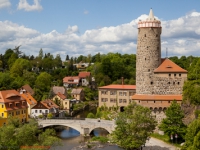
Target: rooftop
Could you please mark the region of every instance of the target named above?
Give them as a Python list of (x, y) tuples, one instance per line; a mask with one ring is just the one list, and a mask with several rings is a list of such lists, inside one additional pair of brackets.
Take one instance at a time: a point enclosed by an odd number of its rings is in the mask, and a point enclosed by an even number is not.
[(135, 90), (136, 89), (136, 85), (120, 85), (122, 84), (118, 85), (113, 84), (111, 85), (99, 87), (99, 89), (126, 89)]

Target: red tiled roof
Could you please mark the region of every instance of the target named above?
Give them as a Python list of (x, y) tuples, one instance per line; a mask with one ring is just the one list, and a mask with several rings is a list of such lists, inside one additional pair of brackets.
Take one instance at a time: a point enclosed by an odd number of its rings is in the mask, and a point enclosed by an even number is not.
[(117, 85), (111, 84), (113, 85), (103, 86), (104, 87), (99, 87), (99, 89), (128, 89), (135, 90), (136, 89), (136, 85)]
[(25, 93), (20, 95), (31, 105), (33, 105), (37, 104), (37, 101), (32, 97), (30, 93)]
[[(63, 78), (63, 82), (68, 83), (79, 83), (80, 78), (78, 77), (80, 76), (72, 76), (70, 77), (65, 77)], [(78, 82), (72, 82), (69, 80), (78, 80)]]
[(59, 94), (57, 93), (65, 94), (65, 88), (61, 86), (53, 86), (52, 89), (54, 94)]
[(60, 98), (64, 100), (65, 98), (66, 100), (66, 96), (62, 94), (59, 92), (57, 94)]
[(132, 99), (135, 100), (174, 100), (181, 101), (182, 99), (182, 95), (146, 95), (140, 94), (142, 95), (138, 94), (136, 94), (132, 96)]
[(79, 77), (81, 78), (85, 78), (91, 75), (91, 73), (89, 72), (79, 72)]
[(18, 92), (15, 90), (3, 90), (5, 91), (0, 91), (0, 102), (7, 103), (5, 102), (10, 102), (17, 101), (26, 100), (24, 98), (20, 96), (19, 92)]
[(187, 71), (176, 64), (167, 58), (166, 58), (157, 69), (156, 69), (153, 71), (158, 73), (159, 72), (168, 72), (172, 73), (176, 72), (180, 73), (178, 72), (183, 73), (187, 73)]
[(59, 106), (55, 104), (52, 100), (47, 99), (47, 100), (40, 101), (40, 103), (44, 105), (45, 107), (49, 109), (52, 108), (59, 108)]

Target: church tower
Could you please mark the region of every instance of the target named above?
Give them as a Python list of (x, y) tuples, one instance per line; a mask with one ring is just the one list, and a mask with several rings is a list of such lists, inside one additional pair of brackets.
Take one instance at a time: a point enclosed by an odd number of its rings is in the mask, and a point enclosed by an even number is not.
[(161, 63), (161, 39), (160, 37), (162, 28), (161, 27), (161, 23), (160, 21), (155, 19), (152, 9), (151, 8), (148, 18), (144, 21), (139, 21), (138, 26), (138, 34), (136, 60), (136, 94), (154, 94), (153, 79), (154, 71)]

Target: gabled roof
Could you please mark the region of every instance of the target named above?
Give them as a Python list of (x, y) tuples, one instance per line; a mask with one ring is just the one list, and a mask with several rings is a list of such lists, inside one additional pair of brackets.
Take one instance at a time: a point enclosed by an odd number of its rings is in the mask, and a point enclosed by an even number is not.
[(31, 105), (33, 105), (37, 104), (37, 101), (29, 94), (31, 93), (23, 93), (25, 94), (21, 94), (21, 95), (27, 102), (28, 103)]
[(176, 64), (167, 58), (166, 58), (157, 69), (154, 70), (155, 73), (163, 72), (172, 73), (187, 73), (187, 71)]
[(142, 95), (138, 94), (136, 94), (132, 96), (132, 99), (135, 100), (156, 100), (154, 101), (159, 100), (174, 100), (181, 101), (182, 99), (182, 95), (148, 95), (140, 94)]
[(65, 90), (66, 91), (64, 87), (60, 86), (53, 86), (52, 89), (53, 93), (56, 94), (60, 93), (61, 94), (65, 94)]
[(64, 99), (62, 100), (66, 99), (66, 96), (58, 92), (57, 95), (58, 96), (62, 99)]
[[(70, 76), (72, 77), (68, 76), (70, 77), (64, 77), (63, 80), (64, 83), (74, 83), (74, 84), (77, 83), (78, 84), (80, 79), (79, 76)], [(73, 79), (73, 82), (72, 81)], [(74, 82), (74, 81), (75, 81), (76, 82)]]
[(3, 90), (5, 91), (0, 91), (0, 102), (6, 103), (11, 102), (13, 102), (25, 100), (22, 96), (21, 98), (21, 95), (15, 90)]
[(100, 89), (122, 89), (135, 90), (136, 89), (136, 85), (115, 85), (114, 84), (110, 85), (101, 87), (98, 88)]
[(81, 93), (83, 89), (81, 88), (74, 89), (76, 88), (72, 89), (71, 95), (72, 94), (80, 94)]
[(47, 109), (54, 108), (59, 108), (59, 106), (55, 104), (52, 100), (47, 99), (47, 100), (40, 101), (40, 103), (44, 105)]
[(24, 89), (32, 95), (34, 95), (34, 90), (27, 84), (23, 86), (22, 85), (21, 89)]
[(81, 78), (85, 78), (90, 76), (92, 74), (89, 72), (79, 72), (79, 77)]

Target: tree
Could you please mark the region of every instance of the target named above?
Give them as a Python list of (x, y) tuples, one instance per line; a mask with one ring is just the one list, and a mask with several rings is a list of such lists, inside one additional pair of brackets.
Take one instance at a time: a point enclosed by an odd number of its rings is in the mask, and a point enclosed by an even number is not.
[(38, 123), (34, 120), (32, 120), (30, 119), (28, 124), (24, 124), (24, 125), (21, 124), (19, 119), (10, 117), (9, 119), (8, 117), (8, 123), (4, 126), (0, 127), (0, 148), (1, 150), (5, 150), (9, 149), (16, 150), (23, 149), (23, 146), (33, 146), (33, 147), (39, 145), (41, 150), (46, 148), (42, 148), (42, 146), (56, 146), (60, 145), (60, 141), (56, 136), (56, 132), (52, 129), (48, 129), (42, 132), (40, 130), (38, 127)]
[(184, 124), (182, 120), (184, 117), (184, 113), (182, 109), (181, 111), (181, 106), (174, 100), (171, 104), (169, 108), (167, 109), (165, 115), (166, 113), (166, 118), (162, 120), (161, 124), (159, 125), (159, 129), (161, 129), (166, 134), (170, 137), (171, 135), (175, 136), (173, 135), (177, 134), (179, 139), (184, 139), (185, 134), (186, 130), (186, 126)]
[(200, 116), (199, 118), (190, 123), (187, 129), (186, 135), (185, 138), (185, 143), (183, 147), (182, 146), (182, 150), (199, 150), (200, 148)]
[(51, 75), (45, 72), (41, 72), (39, 76), (37, 76), (37, 78), (35, 82), (35, 87), (43, 92), (49, 92), (51, 84), (51, 77), (52, 79)]
[(126, 107), (124, 112), (120, 112), (116, 120), (116, 125), (117, 125), (111, 136), (116, 144), (125, 149), (129, 150), (138, 148), (145, 144), (147, 139), (156, 127), (156, 123), (155, 119), (151, 114), (151, 112), (149, 108), (143, 107), (134, 103), (132, 103)]
[(20, 58), (16, 60), (12, 66), (10, 70), (10, 72), (13, 77), (22, 76), (23, 76), (23, 70), (29, 70), (31, 65), (30, 66), (30, 62), (28, 60), (21, 58)]

